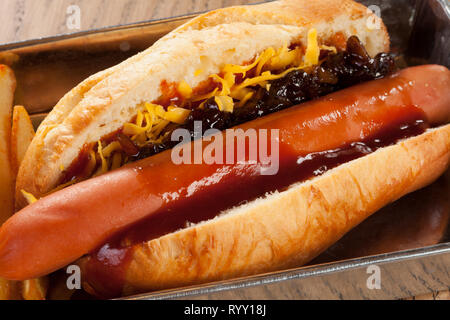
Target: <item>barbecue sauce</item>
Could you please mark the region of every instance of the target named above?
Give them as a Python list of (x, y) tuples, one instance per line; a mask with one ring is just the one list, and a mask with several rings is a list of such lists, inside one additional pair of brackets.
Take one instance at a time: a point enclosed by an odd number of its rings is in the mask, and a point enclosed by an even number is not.
[(267, 175), (255, 174), (255, 167), (251, 165), (243, 166), (232, 174), (227, 174), (214, 180), (214, 187), (208, 186), (207, 193), (199, 188), (191, 195), (170, 203), (168, 207), (155, 213), (121, 232), (100, 248), (93, 252), (87, 261), (85, 271), (86, 280), (93, 287), (96, 294), (103, 297), (113, 297), (121, 295), (126, 271), (132, 258), (135, 246), (186, 227), (191, 223), (196, 223), (214, 218), (223, 211), (263, 196), (267, 193), (286, 190), (292, 184), (304, 181), (321, 175), (333, 168), (376, 151), (377, 149), (395, 144), (399, 140), (419, 135), (429, 127), (424, 112), (417, 108), (412, 106), (405, 108), (401, 115), (374, 135), (362, 140), (343, 145), (340, 148), (307, 154), (302, 156), (295, 154), (289, 149), (280, 144), (279, 165), (279, 172), (275, 175)]

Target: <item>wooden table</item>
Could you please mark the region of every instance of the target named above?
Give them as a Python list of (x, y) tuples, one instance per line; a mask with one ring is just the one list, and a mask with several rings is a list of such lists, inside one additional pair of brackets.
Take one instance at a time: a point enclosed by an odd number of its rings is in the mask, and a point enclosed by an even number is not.
[[(182, 15), (205, 11), (233, 5), (263, 2), (259, 0), (141, 0), (10, 0), (2, 0), (0, 10), (0, 43), (12, 42), (25, 40), (103, 27)], [(418, 297), (411, 297), (411, 299), (450, 299), (450, 293), (446, 291)], [(79, 9), (80, 15), (80, 28), (70, 29), (71, 24), (69, 20), (73, 21), (74, 13)], [(79, 7), (70, 8), (74, 4)]]
[[(156, 19), (195, 13), (233, 5), (263, 2), (263, 0), (137, 0), (18, 0), (1, 0), (0, 11), (0, 43), (18, 41), (77, 31), (142, 21), (152, 19)], [(74, 3), (80, 8), (81, 20), (80, 29), (68, 29), (67, 20), (73, 15), (66, 13)]]

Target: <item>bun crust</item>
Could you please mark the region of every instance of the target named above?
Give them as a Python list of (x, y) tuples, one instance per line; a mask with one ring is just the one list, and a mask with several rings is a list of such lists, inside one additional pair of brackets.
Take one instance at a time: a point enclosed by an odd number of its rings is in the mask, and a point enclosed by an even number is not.
[[(16, 209), (21, 208), (27, 204), (20, 191), (24, 189), (39, 197), (56, 187), (62, 175), (62, 168), (67, 168), (74, 160), (85, 143), (96, 142), (104, 136), (120, 128), (135, 115), (141, 103), (155, 101), (161, 94), (160, 85), (162, 81), (177, 82), (184, 80), (193, 88), (212, 74), (218, 72), (225, 63), (240, 64), (251, 59), (268, 47), (280, 47), (287, 43), (298, 42), (306, 43), (306, 36), (309, 29), (313, 27), (318, 31), (319, 42), (342, 47), (342, 34), (346, 40), (350, 35), (356, 34), (372, 55), (389, 49), (389, 38), (385, 27), (380, 19), (363, 6), (351, 0), (287, 0), (259, 5), (234, 7), (216, 10), (199, 16), (160, 39), (150, 48), (116, 66), (94, 75), (84, 81), (64, 96), (40, 126), (25, 156), (18, 174), (16, 189)], [(367, 27), (368, 18), (380, 22), (380, 28), (370, 31)], [(205, 70), (202, 75), (195, 77), (194, 72), (199, 69)]]
[[(395, 145), (380, 149), (371, 154), (347, 163), (329, 171), (321, 176), (300, 184), (294, 185), (284, 192), (277, 192), (226, 212), (216, 218), (136, 246), (127, 272), (123, 295), (184, 286), (267, 272), (300, 266), (314, 258), (374, 212), (403, 196), (427, 185), (440, 176), (450, 164), (450, 124), (436, 129), (432, 129), (419, 136), (407, 139)], [(82, 268), (88, 257), (78, 261)], [(85, 284), (86, 290), (91, 290), (89, 284)]]

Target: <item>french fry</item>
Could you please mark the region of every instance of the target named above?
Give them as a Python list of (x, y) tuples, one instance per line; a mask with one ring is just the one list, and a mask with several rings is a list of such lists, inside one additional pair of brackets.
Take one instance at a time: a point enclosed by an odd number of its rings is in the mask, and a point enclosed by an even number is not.
[[(12, 106), (16, 82), (13, 71), (8, 67), (4, 65), (0, 65), (0, 225), (10, 217), (14, 211), (14, 185), (15, 175), (12, 170), (11, 161), (11, 120)], [(13, 299), (20, 299), (19, 281), (10, 281), (0, 278), (0, 300)]]
[(17, 175), (18, 170), (28, 148), (35, 134), (33, 126), (29, 116), (26, 110), (23, 106), (15, 106), (13, 110), (12, 124), (11, 141), (11, 150), (12, 168), (15, 175)]
[[(20, 166), (20, 165), (31, 142), (35, 134), (33, 126), (29, 116), (26, 110), (23, 106), (15, 106), (13, 110), (11, 138), (11, 154), (12, 170), (16, 176)], [(46, 294), (48, 287), (48, 278), (45, 277), (41, 278), (26, 280), (22, 282), (22, 297), (26, 300), (43, 300), (46, 298)]]
[(17, 54), (9, 52), (0, 52), (0, 64), (4, 64), (10, 66), (11, 66), (20, 60), (20, 58)]
[(0, 300), (19, 300), (21, 299), (20, 290), (20, 282), (16, 281), (11, 281), (4, 279), (0, 278)]
[(48, 277), (43, 277), (39, 278), (22, 281), (22, 295), (23, 299), (28, 300), (45, 300), (48, 287)]
[(15, 177), (11, 167), (11, 122), (12, 106), (16, 81), (12, 70), (8, 67), (4, 65), (0, 65), (0, 225), (5, 221), (13, 214), (14, 202), (14, 181)]

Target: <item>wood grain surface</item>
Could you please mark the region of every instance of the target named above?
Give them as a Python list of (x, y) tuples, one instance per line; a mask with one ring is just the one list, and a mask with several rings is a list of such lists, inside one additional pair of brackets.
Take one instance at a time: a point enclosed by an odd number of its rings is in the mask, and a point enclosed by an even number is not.
[[(26, 0), (0, 0), (0, 44), (51, 36), (97, 28), (183, 15), (206, 11), (228, 6), (264, 2), (260, 0), (158, 0)], [(68, 21), (72, 15), (67, 9), (73, 5), (78, 6), (80, 13), (80, 28), (69, 28)], [(412, 299), (450, 299), (450, 293), (446, 290), (409, 298)], [(260, 288), (261, 292), (266, 289)]]
[[(0, 11), (0, 43), (19, 41), (65, 33), (103, 27), (182, 15), (205, 11), (235, 5), (263, 2), (263, 0), (146, 0), (0, 0)], [(76, 5), (80, 8), (81, 18), (80, 29), (68, 29), (67, 20), (71, 15), (66, 12), (71, 5)]]

